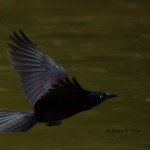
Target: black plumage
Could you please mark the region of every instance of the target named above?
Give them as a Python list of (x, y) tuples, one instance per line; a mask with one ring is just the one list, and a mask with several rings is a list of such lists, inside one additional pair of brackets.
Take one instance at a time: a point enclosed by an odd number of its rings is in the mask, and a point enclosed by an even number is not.
[(88, 110), (97, 105), (101, 103), (105, 100), (117, 96), (111, 94), (99, 91), (86, 90), (82, 88), (74, 76), (72, 79), (69, 79), (67, 72), (57, 63), (53, 60), (45, 53), (34, 44), (23, 32), (24, 31), (19, 30), (19, 34), (15, 32), (9, 37), (14, 44), (8, 43), (7, 44), (10, 49), (9, 51), (13, 68), (17, 71), (20, 76), (21, 80), (20, 80), (24, 93), (27, 97), (32, 105), (31, 109), (27, 111), (14, 111), (0, 110), (0, 132), (20, 132), (27, 131), (37, 123), (45, 123), (49, 126), (60, 125), (62, 122), (62, 120), (70, 117), (83, 111)]

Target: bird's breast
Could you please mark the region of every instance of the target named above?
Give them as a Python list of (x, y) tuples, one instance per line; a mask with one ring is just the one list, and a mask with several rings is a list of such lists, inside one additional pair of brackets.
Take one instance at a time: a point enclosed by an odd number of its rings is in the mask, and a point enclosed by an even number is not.
[(61, 94), (63, 95), (57, 95), (53, 96), (50, 94), (49, 96), (47, 93), (47, 96), (45, 96), (37, 101), (34, 107), (35, 111), (35, 113), (40, 123), (41, 122), (47, 122), (52, 121), (65, 119), (70, 117), (82, 111), (83, 109), (83, 102), (84, 97), (82, 96), (74, 96), (66, 95), (68, 96)]

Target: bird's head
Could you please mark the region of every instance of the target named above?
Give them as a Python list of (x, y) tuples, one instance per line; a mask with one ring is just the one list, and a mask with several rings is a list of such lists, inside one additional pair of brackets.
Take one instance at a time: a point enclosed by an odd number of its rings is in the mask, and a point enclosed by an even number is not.
[(89, 109), (97, 105), (102, 103), (104, 101), (111, 98), (116, 97), (118, 96), (113, 94), (112, 94), (99, 91), (93, 90), (89, 91), (89, 94), (87, 96), (87, 107), (86, 105), (87, 109)]

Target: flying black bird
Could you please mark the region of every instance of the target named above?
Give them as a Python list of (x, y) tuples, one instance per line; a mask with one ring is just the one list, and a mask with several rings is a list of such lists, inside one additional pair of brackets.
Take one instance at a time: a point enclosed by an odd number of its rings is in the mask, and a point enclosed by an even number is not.
[(13, 68), (17, 71), (21, 78), (21, 84), (25, 94), (29, 100), (32, 105), (32, 109), (25, 111), (18, 111), (0, 110), (0, 132), (23, 132), (28, 130), (33, 127), (37, 123), (44, 123), (50, 126), (60, 125), (62, 122), (62, 120), (70, 117), (80, 112), (88, 110), (97, 105), (102, 103), (104, 100), (117, 96), (115, 95), (99, 91), (90, 90), (86, 90), (82, 88), (74, 76), (72, 79), (69, 79), (67, 72), (58, 64), (39, 48), (31, 41), (29, 39), (23, 32), (24, 31), (19, 30), (19, 33), (14, 32), (13, 35), (8, 36), (14, 44), (6, 43), (10, 49), (9, 53), (10, 53)]

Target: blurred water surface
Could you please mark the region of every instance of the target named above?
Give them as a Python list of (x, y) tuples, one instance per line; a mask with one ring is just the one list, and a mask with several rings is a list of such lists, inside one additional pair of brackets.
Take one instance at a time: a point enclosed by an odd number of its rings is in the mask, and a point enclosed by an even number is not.
[(118, 95), (119, 97), (106, 102), (87, 112), (84, 112), (69, 119), (63, 121), (62, 126), (56, 127), (47, 127), (43, 125), (36, 125), (33, 129), (26, 133), (6, 134), (0, 134), (0, 150), (28, 150), (32, 149), (41, 150), (98, 150), (102, 149), (109, 150), (145, 150), (150, 148), (150, 1), (144, 0), (112, 0), (81, 0), (83, 1), (75, 0), (35, 0), (31, 1), (25, 0), (0, 0), (0, 79), (0, 108), (7, 109), (13, 109), (18, 110), (31, 108), (18, 83), (19, 79), (16, 73), (12, 71), (9, 63), (5, 43), (8, 39), (8, 35), (20, 28), (41, 48), (45, 51), (65, 68), (71, 76), (76, 76), (82, 86), (88, 89), (97, 89), (114, 93)]

